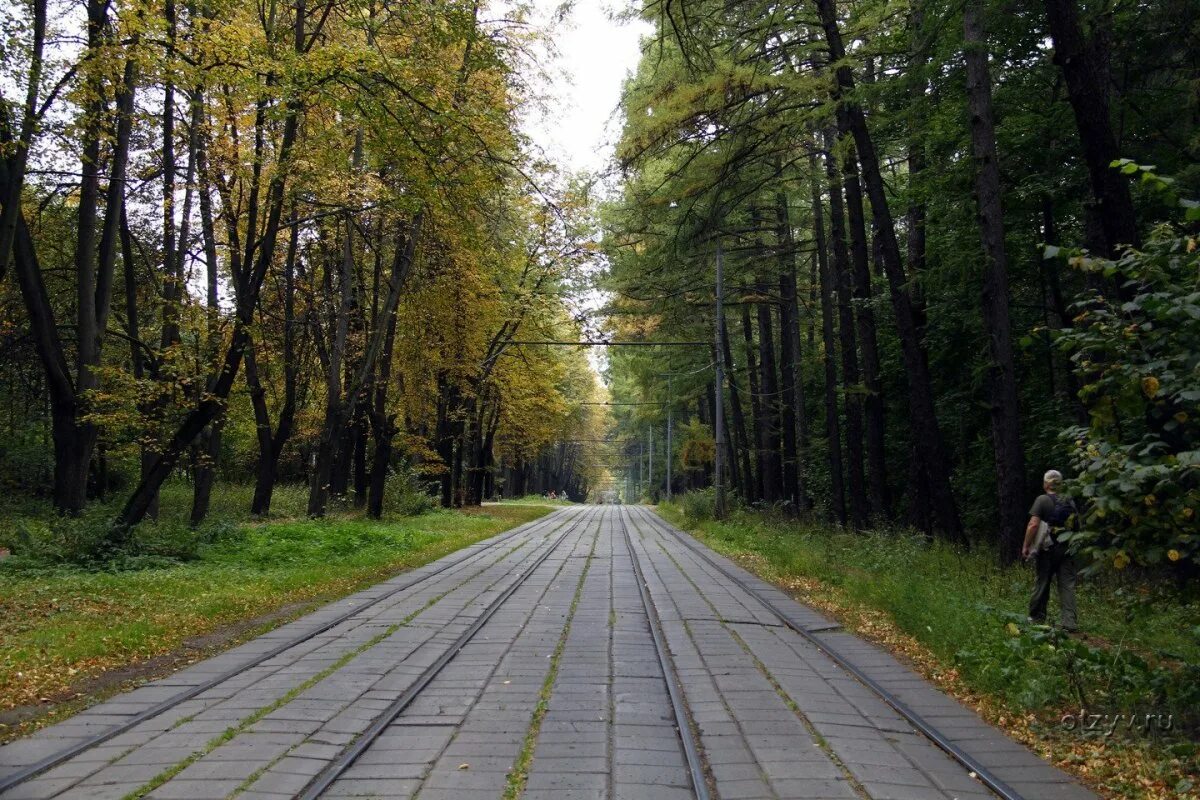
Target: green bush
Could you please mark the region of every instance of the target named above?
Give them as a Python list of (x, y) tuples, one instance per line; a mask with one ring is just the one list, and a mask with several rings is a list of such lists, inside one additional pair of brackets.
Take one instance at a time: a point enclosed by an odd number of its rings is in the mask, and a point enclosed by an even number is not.
[[(1181, 201), (1189, 221), (1156, 227), (1141, 250), (1128, 249), (1119, 260), (1110, 261), (1079, 252), (1069, 258), (1072, 265), (1084, 271), (1099, 274), (1123, 286), (1124, 299), (1090, 292), (1077, 303), (1075, 325), (1058, 334), (1058, 343), (1071, 354), (1081, 386), (1079, 395), (1089, 411), (1089, 426), (1068, 428), (1062, 435), (1073, 449), (1072, 461), (1076, 476), (1071, 491), (1084, 501), (1083, 531), (1068, 537), (1091, 562), (1090, 569), (1123, 569), (1131, 563), (1146, 565), (1175, 564), (1181, 575), (1194, 574), (1200, 563), (1200, 249), (1191, 224), (1200, 219), (1200, 204)], [(1171, 183), (1148, 168), (1125, 162), (1122, 169), (1169, 195)]]
[(112, 522), (112, 507), (97, 505), (78, 516), (56, 516), (18, 519), (14, 526), (15, 535), (10, 544), (14, 556), (5, 563), (5, 567), (14, 570), (75, 566), (118, 570), (162, 567), (195, 559), (205, 545), (238, 536), (238, 526), (228, 518), (214, 517), (195, 529), (179, 516), (162, 516), (159, 520), (143, 522), (134, 529), (132, 539), (122, 548), (113, 547), (108, 540)]
[(1152, 661), (1124, 647), (1096, 647), (1049, 626), (1028, 623), (1024, 615), (980, 606), (981, 610), (995, 622), (993, 629), (1002, 629), (1005, 635), (975, 638), (957, 652), (955, 658), (961, 667), (983, 684), (995, 687), (1011, 703), (1024, 709), (1056, 708), (1077, 706), (1095, 712), (1172, 713), (1176, 728), (1193, 731), (1200, 722), (1200, 664), (1174, 662), (1160, 658)]
[(112, 557), (107, 540), (112, 520), (111, 509), (94, 506), (78, 516), (52, 516), (45, 518), (21, 518), (14, 521), (15, 537), (11, 543), (14, 558), (38, 564), (94, 564)]
[(689, 523), (699, 523), (712, 520), (715, 506), (716, 494), (712, 487), (703, 489), (690, 491), (678, 497), (677, 502), (680, 512)]
[(431, 510), (436, 507), (436, 500), (430, 493), (417, 472), (408, 467), (390, 472), (385, 486), (384, 507), (385, 513), (400, 516), (416, 516)]

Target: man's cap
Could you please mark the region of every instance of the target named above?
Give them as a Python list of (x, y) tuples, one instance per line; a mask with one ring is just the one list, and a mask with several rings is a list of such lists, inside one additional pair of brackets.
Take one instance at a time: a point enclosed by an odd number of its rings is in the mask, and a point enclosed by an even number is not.
[(1063, 479), (1062, 473), (1057, 470), (1052, 469), (1044, 473), (1043, 482), (1047, 484), (1055, 484), (1060, 483)]

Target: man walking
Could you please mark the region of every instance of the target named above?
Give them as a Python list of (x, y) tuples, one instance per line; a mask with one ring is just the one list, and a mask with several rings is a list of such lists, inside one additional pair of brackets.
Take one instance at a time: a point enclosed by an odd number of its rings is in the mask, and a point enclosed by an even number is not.
[(1076, 567), (1067, 542), (1058, 542), (1058, 535), (1066, 530), (1069, 524), (1077, 529), (1077, 509), (1072, 499), (1057, 493), (1064, 476), (1057, 470), (1048, 470), (1043, 477), (1044, 493), (1036, 499), (1031, 509), (1022, 549), (1022, 558), (1036, 558), (1036, 582), (1029, 609), (1030, 620), (1036, 623), (1045, 623), (1052, 582), (1057, 578), (1060, 610), (1061, 627), (1070, 633), (1078, 629), (1075, 596)]

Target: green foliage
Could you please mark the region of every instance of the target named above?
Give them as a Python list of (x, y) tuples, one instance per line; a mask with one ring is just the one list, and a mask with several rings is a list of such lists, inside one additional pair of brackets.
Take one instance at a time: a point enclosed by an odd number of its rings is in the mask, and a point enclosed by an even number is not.
[[(1062, 437), (1073, 445), (1074, 492), (1085, 501), (1083, 530), (1071, 537), (1079, 551), (1091, 558), (1092, 568), (1174, 564), (1178, 570), (1194, 570), (1200, 558), (1200, 415), (1200, 255), (1194, 233), (1188, 233), (1185, 225), (1163, 225), (1154, 229), (1142, 250), (1130, 249), (1116, 262), (1075, 253), (1070, 262), (1079, 269), (1120, 283), (1126, 300), (1110, 297), (1094, 291), (1085, 294), (1076, 306), (1075, 326), (1059, 333), (1058, 344), (1071, 354), (1081, 386), (1079, 396), (1089, 409), (1090, 425), (1067, 429)], [(1125, 164), (1161, 191), (1168, 192), (1171, 184), (1139, 165)], [(1184, 204), (1189, 214), (1197, 207)]]
[(1005, 635), (982, 637), (963, 646), (955, 655), (956, 661), (983, 684), (995, 686), (1013, 706), (1029, 709), (1070, 707), (1071, 702), (1091, 711), (1161, 712), (1175, 714), (1174, 725), (1193, 730), (1200, 720), (1196, 715), (1200, 705), (1200, 663), (1177, 663), (1149, 659), (1126, 647), (1096, 647), (1051, 627), (1027, 623), (1024, 614), (999, 611), (985, 604), (979, 609), (992, 620), (992, 629), (1002, 629)]
[(13, 555), (11, 569), (28, 565), (73, 564), (93, 564), (104, 560), (111, 555), (104, 544), (111, 519), (107, 508), (95, 507), (78, 516), (52, 516), (48, 518), (24, 518), (13, 521), (15, 536), (11, 544)]
[(204, 545), (236, 536), (236, 526), (225, 517), (211, 517), (200, 527), (193, 527), (177, 516), (167, 516), (159, 520), (144, 523), (136, 528), (133, 539), (125, 547), (115, 548), (109, 542), (108, 534), (112, 519), (112, 507), (97, 504), (78, 516), (25, 517), (14, 521), (13, 557), (4, 563), (7, 570), (36, 571), (67, 566), (124, 570), (166, 567), (197, 558)]
[(716, 494), (714, 488), (709, 487), (704, 489), (690, 491), (679, 497), (677, 501), (680, 512), (689, 523), (696, 524), (712, 521), (715, 506)]
[(768, 579), (811, 578), (821, 581), (823, 597), (831, 594), (838, 602), (884, 611), (899, 629), (917, 639), (947, 664), (954, 664), (970, 687), (994, 695), (1016, 710), (1077, 708), (1082, 696), (1091, 707), (1145, 712), (1147, 704), (1176, 713), (1178, 719), (1200, 707), (1200, 608), (1163, 587), (1132, 584), (1121, 575), (1081, 583), (1077, 591), (1082, 626), (1109, 646), (1097, 647), (1023, 621), (1034, 577), (1026, 564), (999, 569), (988, 553), (966, 551), (899, 530), (888, 529), (854, 533), (817, 525), (789, 522), (758, 511), (735, 510), (724, 524), (711, 521), (711, 506), (687, 494), (670, 506), (660, 506), (665, 516), (702, 532), (708, 545), (732, 555), (754, 554), (765, 560)]
[(399, 516), (417, 516), (433, 509), (436, 503), (435, 499), (430, 493), (424, 481), (420, 479), (418, 472), (408, 467), (391, 472), (388, 476), (385, 488), (384, 508), (390, 513)]
[(694, 418), (680, 428), (681, 447), (678, 456), (679, 467), (686, 471), (698, 471), (706, 469), (714, 463), (716, 452), (715, 442), (710, 427)]

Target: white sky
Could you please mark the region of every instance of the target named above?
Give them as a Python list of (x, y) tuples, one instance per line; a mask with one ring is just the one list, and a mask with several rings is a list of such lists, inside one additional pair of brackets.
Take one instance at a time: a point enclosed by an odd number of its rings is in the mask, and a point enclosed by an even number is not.
[[(623, 81), (638, 65), (640, 36), (652, 34), (651, 26), (639, 19), (627, 22), (615, 19), (616, 14), (628, 9), (633, 0), (574, 0), (565, 21), (552, 26), (552, 37), (558, 58), (550, 64), (540, 65), (550, 74), (549, 107), (545, 114), (535, 112), (525, 122), (525, 130), (546, 155), (572, 172), (604, 170), (620, 131), (621, 119), (616, 113)], [(562, 0), (532, 0), (540, 23), (548, 21), (562, 4)]]

